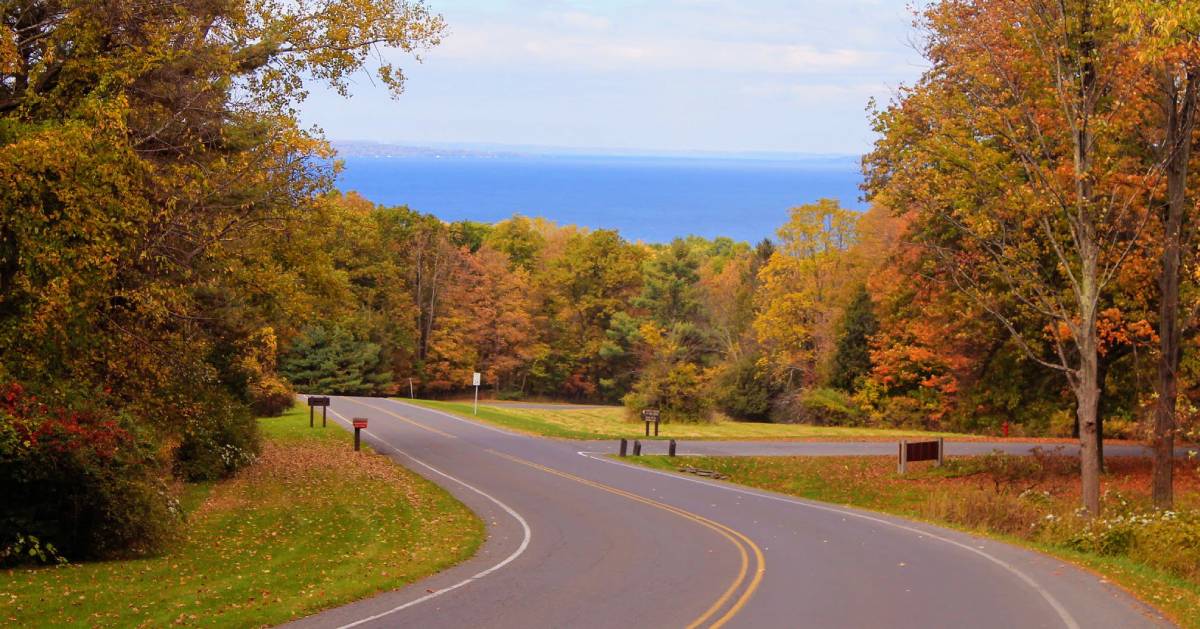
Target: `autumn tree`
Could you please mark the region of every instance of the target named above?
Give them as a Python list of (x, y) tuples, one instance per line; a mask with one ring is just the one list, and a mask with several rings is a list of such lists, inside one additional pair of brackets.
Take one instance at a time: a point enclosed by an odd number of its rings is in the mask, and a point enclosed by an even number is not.
[(495, 225), (488, 235), (486, 242), (495, 249), (505, 254), (513, 267), (519, 267), (531, 272), (537, 262), (539, 253), (546, 245), (546, 238), (531, 219), (519, 215), (514, 216)]
[(609, 344), (609, 331), (616, 316), (629, 310), (642, 285), (641, 265), (645, 255), (644, 251), (624, 241), (614, 230), (598, 230), (590, 233), (567, 232), (559, 245), (551, 240), (546, 249), (547, 267), (535, 278), (546, 290), (542, 307), (548, 327), (544, 338), (550, 350), (538, 360), (533, 373), (544, 390), (552, 383), (556, 390), (573, 397), (611, 397), (621, 394), (611, 386), (628, 374), (628, 353), (601, 353)]
[(1152, 494), (1154, 506), (1169, 509), (1173, 503), (1174, 446), (1177, 429), (1180, 360), (1182, 352), (1183, 320), (1180, 310), (1180, 287), (1186, 264), (1183, 254), (1187, 249), (1189, 231), (1184, 228), (1193, 218), (1196, 199), (1189, 191), (1194, 183), (1190, 169), (1200, 94), (1200, 3), (1192, 1), (1116, 0), (1112, 5), (1118, 21), (1127, 28), (1130, 39), (1137, 46), (1137, 58), (1144, 63), (1147, 82), (1146, 99), (1150, 104), (1148, 126), (1152, 131), (1141, 135), (1145, 139), (1152, 167), (1164, 171), (1165, 186), (1153, 186), (1150, 191), (1157, 207), (1158, 236), (1161, 240), (1158, 323), (1159, 350), (1152, 436), (1154, 455)]
[(834, 341), (837, 316), (846, 299), (846, 275), (852, 267), (846, 253), (855, 240), (858, 214), (843, 208), (834, 200), (824, 199), (815, 203), (791, 208), (789, 221), (778, 231), (779, 243), (759, 273), (758, 311), (753, 325), (771, 368), (779, 378), (791, 384), (811, 384), (818, 381), (822, 358), (830, 356)]
[[(294, 334), (287, 313), (302, 310), (305, 300), (288, 303), (297, 291), (269, 273), (286, 259), (279, 243), (304, 230), (319, 196), (333, 184), (329, 147), (297, 124), (294, 108), (314, 80), (346, 92), (348, 77), (364, 68), (373, 47), (386, 46), (412, 52), (437, 43), (444, 23), (421, 4), (395, 0), (338, 0), (317, 3), (262, 0), (153, 2), (142, 0), (4, 0), (0, 6), (0, 175), (5, 182), (0, 196), (0, 353), (24, 359), (4, 362), (0, 377), (22, 382), (44, 399), (69, 407), (86, 404), (132, 417), (136, 428), (180, 447), (143, 450), (174, 453), (176, 468), (192, 479), (230, 473), (215, 448), (252, 452), (256, 425), (246, 403), (251, 387), (270, 384), (269, 336)], [(398, 94), (404, 78), (398, 67), (380, 64), (377, 78)], [(115, 520), (144, 517), (144, 510), (107, 514)], [(148, 455), (140, 465), (160, 464)]]
[(534, 305), (531, 296), (528, 271), (519, 266), (510, 271), (511, 260), (503, 253), (485, 245), (469, 258), (468, 268), (460, 280), (469, 290), (464, 303), (465, 323), (478, 356), (476, 368), (497, 393), (521, 388), (514, 387), (516, 376), (523, 371), (536, 353), (537, 337), (533, 319)]
[[(1031, 360), (1064, 374), (1076, 398), (1081, 433), (1083, 504), (1091, 515), (1099, 512), (1099, 429), (1101, 341), (1098, 323), (1105, 297), (1134, 247), (1145, 219), (1136, 195), (1148, 174), (1128, 151), (1135, 118), (1118, 91), (1130, 74), (1130, 54), (1100, 2), (1024, 0), (986, 2), (951, 0), (932, 7), (924, 16), (930, 39), (925, 51), (932, 65), (915, 87), (902, 92), (898, 101), (875, 118), (881, 139), (867, 161), (872, 195), (887, 207), (912, 209), (919, 216), (913, 234), (939, 260), (949, 282), (1001, 323)], [(1041, 323), (1031, 327), (1019, 324), (1019, 318)]]

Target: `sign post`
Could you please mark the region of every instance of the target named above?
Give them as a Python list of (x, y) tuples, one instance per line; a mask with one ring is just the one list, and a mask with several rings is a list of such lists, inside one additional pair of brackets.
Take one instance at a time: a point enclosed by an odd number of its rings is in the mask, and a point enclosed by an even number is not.
[(322, 407), (322, 426), (326, 428), (327, 418), (327, 409), (330, 404), (330, 398), (322, 396), (310, 396), (308, 399), (308, 404), (310, 407), (310, 428), (314, 427), (314, 413), (315, 407)]
[(642, 412), (642, 418), (645, 424), (645, 436), (650, 436), (650, 425), (652, 421), (654, 425), (654, 436), (659, 436), (659, 431), (660, 411), (657, 409), (644, 409)]
[(362, 430), (367, 428), (368, 424), (368, 420), (365, 418), (353, 418), (352, 423), (354, 430), (354, 451), (360, 451), (360, 434)]
[(475, 388), (474, 399), (474, 414), (477, 415), (478, 413), (478, 397), (479, 387), (481, 383), (481, 374), (478, 372), (473, 372), (473, 381), (472, 383)]

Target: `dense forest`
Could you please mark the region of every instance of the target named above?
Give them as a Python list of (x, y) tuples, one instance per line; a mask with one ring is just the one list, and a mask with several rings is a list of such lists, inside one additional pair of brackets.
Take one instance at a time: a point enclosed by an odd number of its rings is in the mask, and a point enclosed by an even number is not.
[(797, 205), (774, 237), (755, 243), (688, 237), (666, 243), (628, 242), (617, 233), (516, 216), (497, 224), (457, 223), (333, 190), (338, 162), (319, 133), (298, 127), (295, 109), (310, 81), (326, 82), (345, 92), (349, 75), (366, 70), (399, 94), (405, 75), (369, 55), (376, 44), (414, 53), (437, 44), (445, 25), (419, 2), (364, 0), (312, 3), (263, 0), (6, 0), (0, 51), (0, 392), (0, 561), (148, 552), (170, 537), (180, 518), (169, 483), (226, 477), (256, 455), (255, 415), (278, 414), (303, 392), (443, 397), (466, 393), (473, 370), (484, 373), (485, 392), (499, 398), (537, 397), (661, 408), (666, 421), (741, 420), (934, 428), (990, 434), (1081, 437), (1086, 507), (1096, 513), (1101, 435), (1150, 440), (1157, 449), (1156, 502), (1171, 502), (1170, 447), (1195, 427), (1197, 294), (1192, 225), (1196, 185), (1191, 166), (1200, 66), (1200, 8), (1152, 1), (939, 1), (918, 17), (931, 69), (871, 114), (879, 141), (864, 161), (869, 211), (855, 212), (826, 199)]

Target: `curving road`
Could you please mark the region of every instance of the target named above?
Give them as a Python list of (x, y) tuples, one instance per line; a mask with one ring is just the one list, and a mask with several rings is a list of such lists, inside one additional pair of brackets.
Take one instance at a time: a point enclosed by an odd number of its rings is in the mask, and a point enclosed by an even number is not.
[(372, 446), (451, 491), (489, 523), (489, 539), (474, 559), (421, 582), (293, 623), (297, 627), (966, 627), (1169, 627), (1156, 612), (1094, 575), (1039, 554), (981, 538), (905, 520), (631, 466), (583, 451), (575, 444), (520, 435), (390, 399), (334, 397), (330, 417), (347, 427), (352, 416), (370, 418), (366, 439)]

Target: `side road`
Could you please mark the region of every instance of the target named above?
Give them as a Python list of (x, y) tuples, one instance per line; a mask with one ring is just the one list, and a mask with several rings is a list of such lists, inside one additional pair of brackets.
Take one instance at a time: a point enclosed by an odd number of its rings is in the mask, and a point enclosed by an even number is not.
[[(831, 442), (809, 441), (684, 441), (677, 441), (677, 454), (709, 456), (852, 456), (883, 455), (896, 456), (897, 442), (876, 441), (864, 442), (843, 441)], [(997, 450), (1016, 455), (1029, 455), (1036, 447), (1046, 451), (1056, 451), (1060, 448), (1063, 455), (1078, 456), (1079, 444), (1040, 443), (1005, 441), (948, 441), (944, 442), (947, 456), (962, 455), (982, 455)], [(1105, 456), (1149, 456), (1153, 453), (1147, 446), (1128, 444), (1110, 444), (1104, 446)], [(619, 441), (575, 441), (575, 446), (582, 450), (595, 452), (614, 453), (618, 451)], [(668, 442), (660, 440), (641, 441), (643, 454), (666, 454), (669, 447)], [(1188, 457), (1190, 452), (1200, 457), (1200, 450), (1195, 447), (1178, 447), (1176, 457)]]
[(305, 619), (297, 626), (316, 627), (517, 627), (718, 626), (763, 627), (1156, 627), (1168, 625), (1157, 613), (1094, 575), (1044, 555), (975, 536), (892, 517), (644, 469), (582, 452), (571, 442), (529, 437), (394, 400), (336, 397), (330, 415), (344, 426), (353, 416), (370, 419), (367, 442), (454, 493), (486, 519), (490, 538), (473, 560), (414, 585)]

